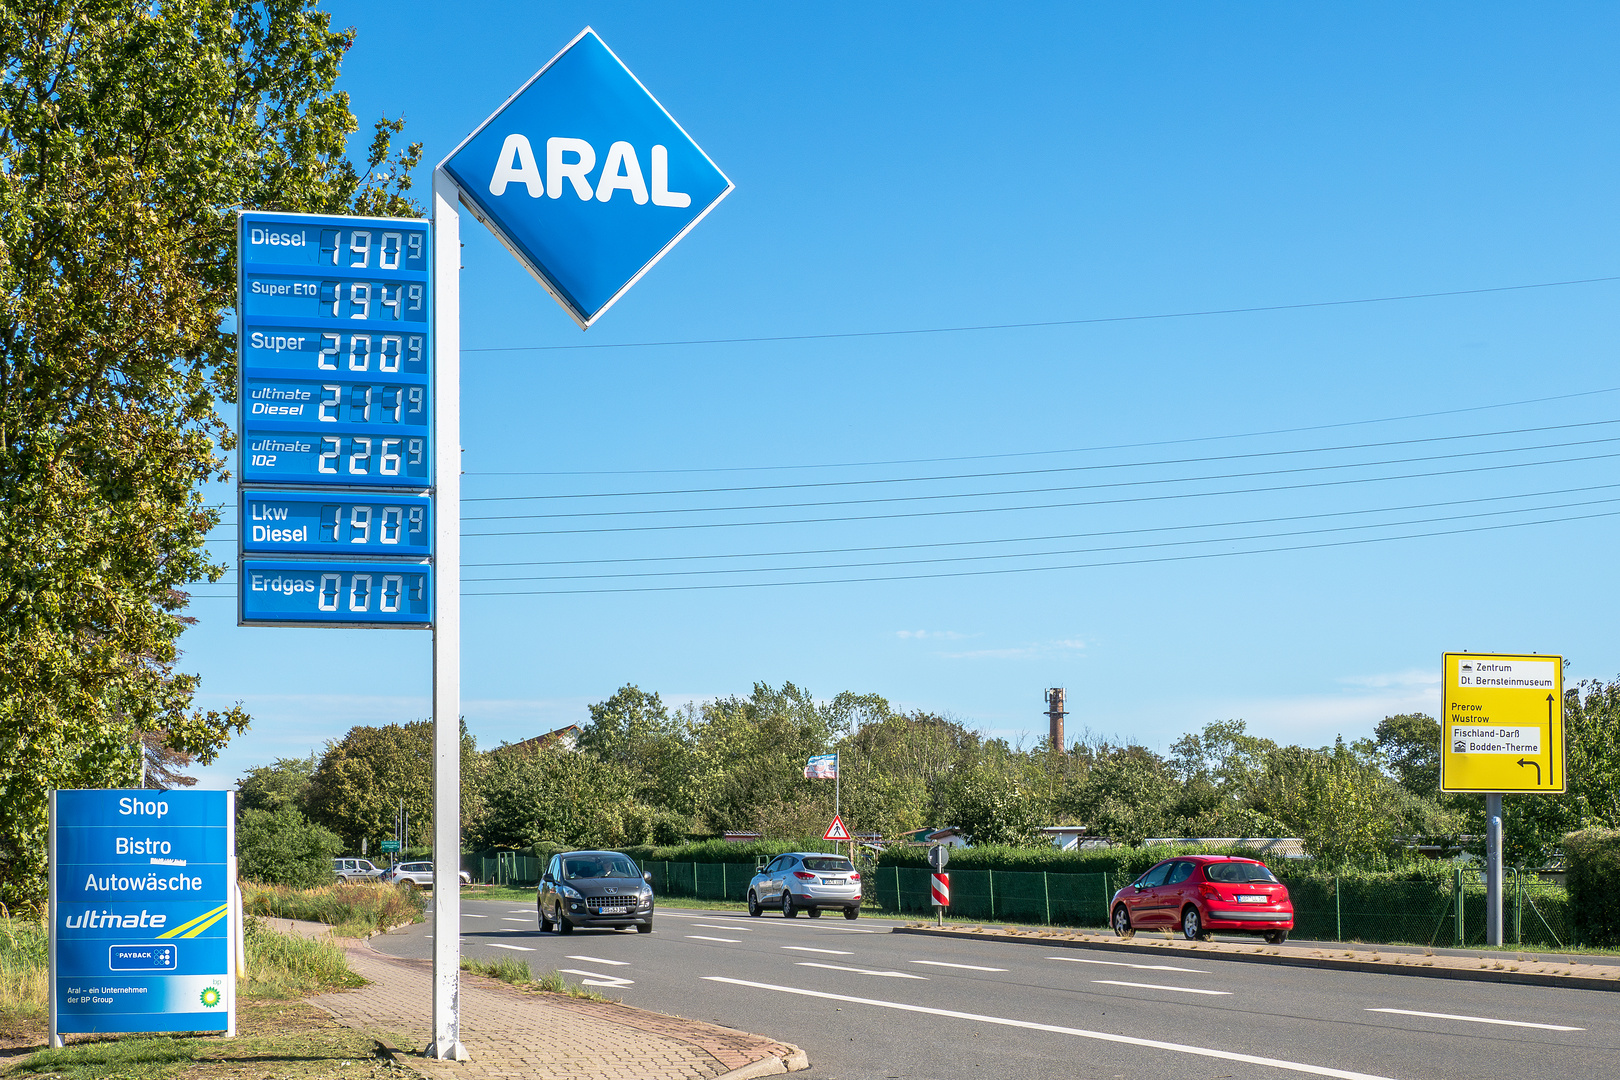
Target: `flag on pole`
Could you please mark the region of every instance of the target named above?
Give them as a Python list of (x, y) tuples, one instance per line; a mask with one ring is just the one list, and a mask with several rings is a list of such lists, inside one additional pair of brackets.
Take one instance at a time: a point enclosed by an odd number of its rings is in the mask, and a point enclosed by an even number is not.
[(810, 757), (804, 771), (804, 777), (808, 779), (838, 779), (837, 755), (819, 755)]

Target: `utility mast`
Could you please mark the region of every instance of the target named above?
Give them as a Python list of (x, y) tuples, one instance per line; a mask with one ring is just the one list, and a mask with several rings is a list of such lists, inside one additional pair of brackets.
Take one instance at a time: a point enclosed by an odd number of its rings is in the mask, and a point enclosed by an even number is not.
[(1064, 725), (1066, 694), (1066, 688), (1050, 688), (1045, 691), (1045, 698), (1048, 708), (1047, 714), (1049, 721), (1049, 745), (1055, 751), (1060, 753), (1067, 752), (1064, 737)]

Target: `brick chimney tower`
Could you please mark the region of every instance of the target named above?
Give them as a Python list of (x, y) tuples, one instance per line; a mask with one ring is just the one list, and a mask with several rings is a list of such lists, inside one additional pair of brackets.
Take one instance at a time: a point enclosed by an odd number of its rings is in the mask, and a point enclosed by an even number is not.
[(1047, 714), (1049, 721), (1049, 744), (1052, 749), (1061, 753), (1066, 752), (1066, 745), (1064, 739), (1064, 725), (1066, 694), (1065, 688), (1050, 688), (1045, 691), (1045, 698), (1048, 708)]

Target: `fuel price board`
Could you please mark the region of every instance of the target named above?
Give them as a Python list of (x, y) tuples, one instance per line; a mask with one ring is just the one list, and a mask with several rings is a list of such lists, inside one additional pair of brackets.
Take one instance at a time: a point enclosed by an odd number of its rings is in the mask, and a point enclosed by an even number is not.
[[(239, 219), (238, 327), (241, 511), (239, 623), (259, 625), (397, 626), (430, 624), (432, 485), (432, 312), (429, 222), (420, 220), (244, 212)], [(371, 567), (355, 563), (374, 559), (401, 565)]]

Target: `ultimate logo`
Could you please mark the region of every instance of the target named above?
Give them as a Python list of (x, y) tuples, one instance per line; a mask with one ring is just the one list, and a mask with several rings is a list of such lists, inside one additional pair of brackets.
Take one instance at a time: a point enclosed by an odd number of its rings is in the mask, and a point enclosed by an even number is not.
[(219, 989), (214, 987), (207, 987), (201, 992), (200, 997), (201, 1003), (205, 1006), (211, 1008), (217, 1006), (221, 1000), (221, 994)]

